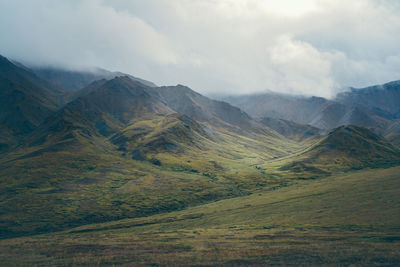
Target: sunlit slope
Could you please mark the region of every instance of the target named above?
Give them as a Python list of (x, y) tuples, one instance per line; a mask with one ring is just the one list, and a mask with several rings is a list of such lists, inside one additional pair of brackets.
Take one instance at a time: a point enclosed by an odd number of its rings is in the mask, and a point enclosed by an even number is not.
[[(400, 199), (400, 167), (395, 167), (383, 170), (366, 170), (318, 180), (303, 181), (289, 187), (261, 192), (248, 196), (225, 200), (180, 211), (138, 219), (132, 219), (82, 227), (58, 234), (36, 237), (1, 241), (3, 262), (17, 259), (21, 263), (82, 264), (129, 264), (195, 265), (220, 264), (224, 265), (275, 264), (318, 265), (322, 264), (398, 265), (400, 261)], [(26, 256), (16, 258), (17, 254)]]
[(331, 172), (355, 170), (369, 167), (374, 168), (383, 168), (392, 166), (396, 166), (400, 164), (400, 149), (387, 141), (382, 137), (377, 135), (365, 128), (350, 125), (340, 127), (335, 129), (326, 136), (322, 138), (319, 142), (285, 164), (279, 170), (303, 174), (308, 173), (309, 177), (325, 175)]

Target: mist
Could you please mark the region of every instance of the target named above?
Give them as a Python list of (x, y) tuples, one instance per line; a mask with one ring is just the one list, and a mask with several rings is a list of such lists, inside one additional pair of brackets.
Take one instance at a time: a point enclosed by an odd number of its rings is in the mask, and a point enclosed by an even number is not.
[(282, 93), (323, 96), (329, 98), (347, 87), (362, 87), (400, 79), (400, 4), (396, 1), (372, 0), (337, 1), (315, 0), (296, 1), (292, 0), (202, 0), (133, 0), (103, 1), (99, 0), (67, 1), (35, 0), (30, 1), (14, 0), (0, 0), (0, 54), (31, 66), (51, 66), (69, 69), (83, 69), (96, 67), (125, 72), (161, 85), (184, 84), (202, 93), (209, 94), (246, 94), (270, 90)]

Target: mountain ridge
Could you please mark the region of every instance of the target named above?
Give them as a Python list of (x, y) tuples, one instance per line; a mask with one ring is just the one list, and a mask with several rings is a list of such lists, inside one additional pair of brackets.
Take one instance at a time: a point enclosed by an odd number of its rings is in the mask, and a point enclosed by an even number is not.
[(133, 80), (141, 83), (147, 86), (152, 87), (158, 86), (149, 81), (139, 78), (135, 77), (131, 75), (120, 72), (114, 72), (99, 68), (95, 68), (90, 70), (83, 70), (79, 71), (62, 69), (63, 68), (51, 67), (27, 67), (37, 75), (42, 78), (51, 82), (69, 91), (73, 91), (75, 92), (87, 86), (91, 83), (101, 79), (105, 79), (109, 80), (119, 76), (129, 76)]
[(335, 98), (331, 100), (318, 97), (295, 96), (276, 93), (269, 93), (238, 96), (223, 97), (222, 99), (232, 104), (237, 106), (255, 118), (264, 118), (281, 119), (301, 124), (314, 126), (323, 130), (328, 131), (340, 126), (351, 124), (365, 127), (374, 131), (375, 133), (383, 135), (390, 141), (400, 146), (399, 132), (397, 127), (395, 127), (398, 116), (400, 104), (400, 81), (393, 81), (386, 84), (359, 89), (352, 89), (348, 92), (339, 93)]

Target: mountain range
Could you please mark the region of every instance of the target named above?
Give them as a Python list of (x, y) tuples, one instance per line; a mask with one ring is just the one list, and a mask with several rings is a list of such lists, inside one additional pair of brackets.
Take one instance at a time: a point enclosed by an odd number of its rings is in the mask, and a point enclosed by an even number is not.
[[(97, 223), (167, 212), (222, 199), (247, 195), (263, 190), (283, 187), (303, 179), (326, 177), (334, 173), (366, 168), (384, 168), (400, 164), (400, 149), (389, 141), (398, 142), (399, 118), (399, 83), (390, 83), (380, 87), (353, 90), (337, 96), (334, 101), (316, 97), (310, 98), (271, 94), (227, 98), (223, 101), (210, 99), (182, 85), (159, 87), (152, 83), (126, 74), (101, 70), (94, 72), (67, 71), (53, 68), (29, 68), (0, 56), (0, 126), (0, 174), (1, 180), (0, 217), (2, 238), (56, 231), (91, 223)], [(386, 98), (391, 98), (389, 105), (385, 105)]]
[(318, 128), (324, 132), (329, 131), (340, 126), (350, 124), (368, 128), (374, 132), (385, 137), (392, 142), (398, 145), (400, 144), (399, 134), (400, 90), (400, 82), (396, 81), (382, 85), (359, 89), (350, 88), (350, 91), (338, 94), (335, 98), (331, 100), (319, 97), (313, 97), (297, 96), (274, 93), (269, 93), (238, 96), (227, 96), (222, 99), (240, 108), (253, 117), (259, 120), (270, 121), (269, 127), (274, 128), (272, 119), (285, 120), (300, 124), (309, 125)]

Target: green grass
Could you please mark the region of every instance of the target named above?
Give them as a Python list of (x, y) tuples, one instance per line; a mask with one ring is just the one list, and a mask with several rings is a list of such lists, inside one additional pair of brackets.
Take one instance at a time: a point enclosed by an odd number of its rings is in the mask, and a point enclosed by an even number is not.
[(138, 265), (307, 265), (364, 266), (378, 265), (396, 266), (400, 264), (400, 166), (388, 169), (365, 170), (314, 180), (300, 181), (289, 186), (261, 191), (251, 195), (224, 200), (183, 210), (146, 217), (85, 226), (57, 233), (10, 239), (0, 241), (0, 258), (3, 264), (22, 266), (26, 265), (75, 266), (117, 265), (121, 264)]

